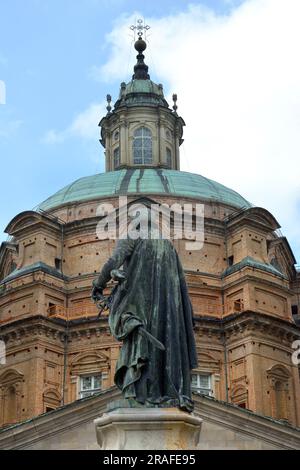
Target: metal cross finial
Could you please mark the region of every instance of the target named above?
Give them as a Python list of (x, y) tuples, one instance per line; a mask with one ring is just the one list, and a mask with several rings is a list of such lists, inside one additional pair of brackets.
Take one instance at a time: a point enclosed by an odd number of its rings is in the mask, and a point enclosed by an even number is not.
[(138, 38), (138, 39), (142, 39), (143, 34), (145, 31), (145, 39), (146, 37), (146, 33), (150, 28), (150, 26), (144, 24), (144, 20), (140, 19), (139, 18), (136, 22), (136, 25), (132, 25), (130, 28), (134, 33), (135, 35), (137, 32)]

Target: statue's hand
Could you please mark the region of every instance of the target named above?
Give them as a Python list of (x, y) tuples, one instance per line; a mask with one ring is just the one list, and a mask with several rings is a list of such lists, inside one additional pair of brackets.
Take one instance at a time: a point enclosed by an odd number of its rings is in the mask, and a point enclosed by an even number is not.
[(119, 282), (120, 283), (126, 280), (126, 273), (124, 271), (117, 269), (113, 269), (110, 274), (112, 279)]
[(103, 294), (103, 288), (100, 287), (95, 285), (92, 290), (92, 294), (91, 295), (92, 299), (96, 302), (100, 300), (102, 300)]

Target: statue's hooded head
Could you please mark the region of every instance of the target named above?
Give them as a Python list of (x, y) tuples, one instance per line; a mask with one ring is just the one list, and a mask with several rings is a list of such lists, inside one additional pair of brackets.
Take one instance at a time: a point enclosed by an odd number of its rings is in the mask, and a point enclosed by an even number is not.
[(168, 233), (166, 229), (166, 224), (160, 221), (160, 215), (159, 211), (155, 210), (155, 206), (150, 209), (150, 208), (142, 204), (134, 204), (128, 208), (128, 216), (127, 218), (128, 222), (127, 226), (120, 227), (120, 238), (143, 239), (154, 239), (169, 238)]

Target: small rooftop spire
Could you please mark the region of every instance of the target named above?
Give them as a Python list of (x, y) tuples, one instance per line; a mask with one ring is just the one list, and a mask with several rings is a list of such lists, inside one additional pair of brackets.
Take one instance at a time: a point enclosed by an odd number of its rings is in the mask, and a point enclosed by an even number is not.
[(107, 106), (106, 108), (109, 115), (111, 112), (111, 108), (112, 110), (111, 104), (112, 98), (110, 94), (107, 94), (107, 98), (106, 96), (107, 102)]
[(143, 51), (146, 49), (147, 45), (143, 38), (143, 32), (147, 32), (150, 28), (148, 25), (144, 25), (143, 20), (139, 19), (136, 24), (131, 26), (130, 29), (137, 33), (138, 38), (134, 45), (135, 48), (138, 52), (137, 59), (137, 63), (134, 68), (134, 73), (132, 79), (146, 80), (151, 78), (148, 72), (148, 66), (144, 62), (144, 58)]
[(176, 114), (177, 112), (178, 107), (177, 104), (177, 94), (173, 94), (172, 98), (173, 100), (173, 109)]

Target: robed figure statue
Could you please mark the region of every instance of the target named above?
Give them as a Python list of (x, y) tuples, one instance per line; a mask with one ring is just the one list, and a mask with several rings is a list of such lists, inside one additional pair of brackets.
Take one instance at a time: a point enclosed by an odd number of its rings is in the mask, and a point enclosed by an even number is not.
[[(121, 390), (125, 399), (132, 399), (147, 406), (176, 406), (188, 412), (193, 411), (193, 403), (191, 397), (191, 369), (197, 367), (197, 358), (193, 328), (193, 313), (182, 266), (173, 244), (167, 239), (153, 239), (149, 237), (134, 240), (129, 238), (119, 240), (112, 256), (105, 264), (97, 280), (94, 281), (92, 296), (95, 301), (101, 299), (106, 285), (111, 278), (119, 280), (117, 288), (115, 288), (110, 306), (109, 325), (113, 336), (123, 343), (117, 363), (115, 375), (115, 383)], [(119, 270), (123, 265), (123, 271)]]

